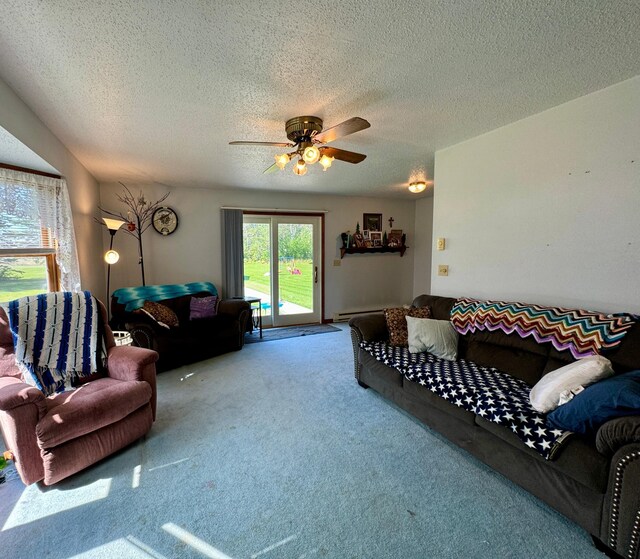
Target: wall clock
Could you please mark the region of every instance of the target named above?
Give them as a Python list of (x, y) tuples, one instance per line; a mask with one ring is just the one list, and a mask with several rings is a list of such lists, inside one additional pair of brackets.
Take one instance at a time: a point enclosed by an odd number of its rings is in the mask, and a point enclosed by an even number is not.
[(176, 212), (172, 209), (168, 207), (160, 207), (154, 211), (152, 218), (152, 223), (155, 230), (159, 233), (166, 236), (171, 234), (178, 228), (178, 218)]

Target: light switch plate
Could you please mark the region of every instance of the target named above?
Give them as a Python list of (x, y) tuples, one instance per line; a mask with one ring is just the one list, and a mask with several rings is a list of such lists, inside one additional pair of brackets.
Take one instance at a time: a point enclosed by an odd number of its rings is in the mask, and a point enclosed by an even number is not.
[(448, 265), (438, 265), (438, 275), (441, 276), (448, 276)]
[(334, 259), (333, 264), (334, 267), (338, 267), (341, 266), (341, 260), (339, 259)]
[(436, 247), (437, 251), (441, 251), (445, 250), (446, 246), (446, 242), (445, 238), (437, 238)]

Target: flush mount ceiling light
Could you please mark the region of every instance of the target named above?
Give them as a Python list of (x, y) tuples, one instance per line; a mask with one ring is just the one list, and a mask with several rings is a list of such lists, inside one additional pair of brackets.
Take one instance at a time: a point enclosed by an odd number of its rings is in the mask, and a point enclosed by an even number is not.
[(426, 188), (427, 185), (425, 181), (417, 181), (409, 184), (408, 188), (410, 192), (415, 193), (419, 193), (423, 192)]
[(293, 152), (275, 155), (275, 162), (263, 172), (268, 173), (278, 170), (283, 170), (291, 160), (297, 156), (298, 160), (292, 169), (295, 174), (301, 176), (307, 173), (308, 166), (319, 162), (325, 172), (330, 167), (335, 159), (355, 164), (359, 163), (365, 159), (367, 155), (325, 146), (327, 143), (370, 127), (370, 123), (359, 117), (352, 118), (333, 127), (323, 130), (323, 121), (318, 116), (299, 116), (288, 120), (285, 125), (285, 131), (290, 142), (269, 142), (235, 141), (229, 143), (233, 145), (254, 145), (296, 148)]

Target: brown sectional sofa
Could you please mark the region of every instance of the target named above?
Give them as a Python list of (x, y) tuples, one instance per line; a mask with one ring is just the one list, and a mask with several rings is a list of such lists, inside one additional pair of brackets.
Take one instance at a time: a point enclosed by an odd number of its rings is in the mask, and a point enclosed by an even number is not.
[(112, 326), (117, 329), (126, 329), (131, 333), (135, 346), (155, 350), (159, 355), (157, 366), (158, 372), (164, 371), (228, 352), (242, 349), (247, 325), (251, 315), (250, 304), (242, 300), (232, 299), (220, 300), (217, 315), (211, 318), (189, 321), (191, 298), (211, 296), (210, 292), (201, 292), (192, 295), (188, 295), (157, 301), (173, 310), (179, 319), (179, 327), (168, 329), (160, 326), (152, 319), (142, 313), (126, 312), (124, 304), (120, 304), (113, 296), (111, 302)]
[[(507, 428), (485, 420), (444, 400), (417, 383), (408, 380), (397, 370), (380, 362), (359, 346), (362, 341), (384, 341), (390, 338), (383, 315), (370, 315), (353, 318), (350, 322), (355, 362), (355, 376), (360, 386), (372, 388), (496, 470), (544, 501), (591, 533), (597, 547), (609, 555), (640, 559), (640, 415), (610, 421), (600, 428), (595, 441), (575, 436), (569, 439), (556, 459), (549, 461), (527, 447)], [(568, 352), (558, 352), (549, 344), (541, 344), (532, 339), (495, 332), (483, 332), (459, 336), (459, 356), (481, 365), (494, 367), (521, 379), (533, 386), (543, 375), (574, 360)], [(640, 323), (636, 323), (616, 349), (607, 356), (612, 362), (617, 373), (640, 369)], [(414, 306), (430, 306), (434, 319), (449, 320), (451, 308), (457, 299), (422, 294), (413, 301)]]

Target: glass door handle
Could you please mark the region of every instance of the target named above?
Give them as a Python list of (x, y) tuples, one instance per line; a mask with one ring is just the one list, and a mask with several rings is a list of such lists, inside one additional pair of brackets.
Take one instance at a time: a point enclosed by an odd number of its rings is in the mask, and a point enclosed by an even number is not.
[(318, 284), (318, 268), (316, 265), (314, 268), (314, 283)]

